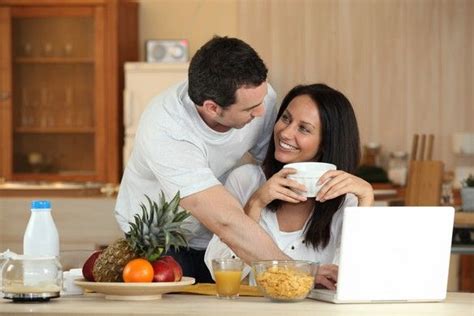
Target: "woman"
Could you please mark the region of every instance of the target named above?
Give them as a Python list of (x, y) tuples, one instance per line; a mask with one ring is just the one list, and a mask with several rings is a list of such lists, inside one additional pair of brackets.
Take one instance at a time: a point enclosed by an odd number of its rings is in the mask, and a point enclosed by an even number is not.
[[(343, 94), (323, 84), (295, 86), (285, 97), (280, 108), (267, 154), (261, 167), (254, 165), (245, 165), (234, 170), (229, 176), (225, 186), (242, 204), (247, 215), (260, 223), (282, 250), (291, 258), (309, 260), (322, 263), (316, 282), (334, 290), (338, 267), (330, 264), (337, 261), (336, 252), (339, 246), (342, 223), (342, 213), (347, 206), (370, 206), (373, 202), (373, 190), (369, 183), (351, 174), (359, 164), (360, 150), (357, 122), (351, 104)], [(319, 183), (325, 183), (315, 198), (307, 198), (298, 194), (294, 191), (305, 191), (306, 187), (286, 177), (297, 172), (293, 169), (282, 167), (288, 163), (308, 161), (323, 162), (335, 164), (338, 170), (328, 171), (320, 178)], [(207, 248), (205, 259), (207, 266), (211, 271), (211, 260), (215, 258), (232, 257), (236, 255), (215, 235)], [(248, 265), (244, 270), (244, 276), (250, 272)]]

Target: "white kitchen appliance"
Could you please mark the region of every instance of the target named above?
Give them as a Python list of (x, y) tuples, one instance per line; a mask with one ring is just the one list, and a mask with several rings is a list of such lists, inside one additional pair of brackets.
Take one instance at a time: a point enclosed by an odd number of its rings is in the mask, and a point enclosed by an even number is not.
[(337, 291), (319, 289), (315, 289), (309, 294), (310, 298), (337, 303), (390, 303), (440, 301), (446, 297), (454, 216), (454, 209), (450, 207), (347, 207), (344, 212), (340, 251)]
[(136, 131), (141, 114), (151, 99), (173, 85), (187, 79), (188, 63), (175, 63), (171, 64), (157, 63), (130, 62), (125, 64), (125, 80), (124, 103), (124, 127), (125, 131), (124, 135), (123, 162), (125, 166), (132, 149)]
[(149, 62), (174, 63), (178, 62), (179, 63), (187, 62), (189, 53), (189, 44), (187, 40), (183, 39), (179, 40), (146, 40), (146, 61)]

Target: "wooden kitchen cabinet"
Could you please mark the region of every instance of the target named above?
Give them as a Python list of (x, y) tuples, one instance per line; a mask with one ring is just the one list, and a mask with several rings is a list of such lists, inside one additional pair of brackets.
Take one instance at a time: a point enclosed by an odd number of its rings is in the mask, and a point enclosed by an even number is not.
[(138, 60), (137, 27), (137, 5), (136, 1), (101, 0), (0, 0), (0, 176), (7, 180), (90, 181), (118, 183), (121, 172), (121, 153), (123, 134), (121, 126), (122, 117), (123, 65), (125, 61)]

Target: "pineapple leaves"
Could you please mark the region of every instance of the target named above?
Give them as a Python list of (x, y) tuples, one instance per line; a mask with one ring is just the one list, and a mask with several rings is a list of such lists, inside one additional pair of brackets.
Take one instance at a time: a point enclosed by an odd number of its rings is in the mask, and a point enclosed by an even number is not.
[(163, 191), (161, 191), (160, 198), (160, 202), (159, 200), (160, 205), (164, 206), (163, 207), (167, 204), (165, 196)]
[(172, 247), (179, 251), (179, 247), (188, 247), (185, 234), (189, 231), (182, 227), (183, 221), (191, 215), (179, 206), (180, 196), (179, 191), (168, 203), (163, 190), (159, 195), (159, 203), (152, 200), (149, 196), (145, 195), (147, 202), (140, 204), (141, 214), (135, 214), (133, 222), (129, 222), (130, 228), (129, 232), (125, 234), (129, 244), (137, 256), (145, 257), (151, 261), (158, 259), (162, 254), (166, 252)]
[(149, 261), (152, 262), (157, 260), (163, 253), (163, 248), (159, 248), (161, 249), (158, 249), (155, 253), (151, 254), (148, 256), (146, 256)]
[(164, 232), (165, 238), (165, 251), (166, 253), (169, 249), (170, 239), (170, 235), (169, 231), (165, 230)]
[(174, 213), (175, 212), (178, 210), (178, 206), (180, 201), (180, 195), (179, 191), (178, 191), (167, 207), (167, 212), (168, 210)]

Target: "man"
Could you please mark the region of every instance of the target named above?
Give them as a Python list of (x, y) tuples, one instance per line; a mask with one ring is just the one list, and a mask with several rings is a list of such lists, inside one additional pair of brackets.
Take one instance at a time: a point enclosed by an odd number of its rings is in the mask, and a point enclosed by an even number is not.
[(214, 37), (197, 51), (190, 64), (187, 81), (175, 86), (153, 99), (141, 117), (132, 152), (125, 170), (120, 188), (115, 211), (117, 219), (123, 231), (128, 232), (128, 223), (140, 209), (139, 204), (143, 202), (146, 194), (156, 201), (162, 189), (169, 200), (179, 190), (182, 198), (180, 205), (192, 214), (187, 228), (192, 232), (188, 239), (190, 249), (171, 254), (181, 263), (185, 275), (195, 277), (197, 282), (208, 282), (212, 281), (203, 260), (206, 247), (214, 232), (241, 258), (247, 262), (259, 259), (283, 259), (287, 258), (257, 223), (244, 214), (242, 206), (222, 185), (227, 175), (247, 151), (258, 161), (264, 158), (277, 111), (275, 91), (267, 84), (267, 68), (256, 52), (246, 43), (236, 38)]

